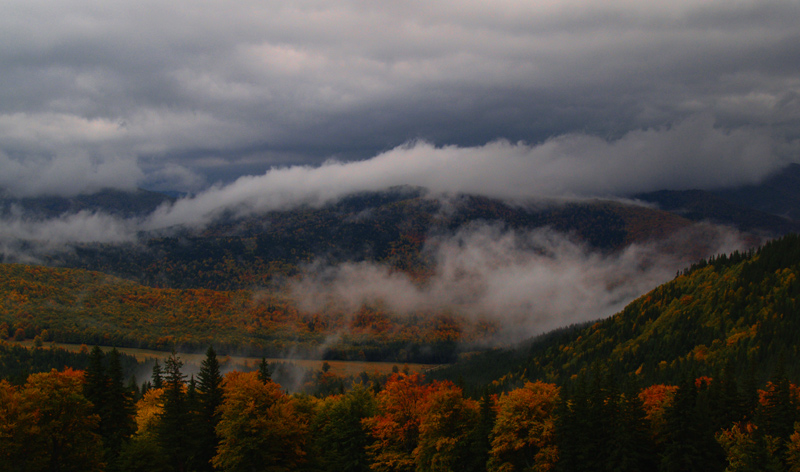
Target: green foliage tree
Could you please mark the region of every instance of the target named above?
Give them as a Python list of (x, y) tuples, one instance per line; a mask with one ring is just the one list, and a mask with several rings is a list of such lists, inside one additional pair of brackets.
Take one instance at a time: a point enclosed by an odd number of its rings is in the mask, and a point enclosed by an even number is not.
[(368, 428), (363, 424), (363, 419), (371, 417), (377, 414), (377, 404), (372, 392), (361, 384), (357, 384), (351, 391), (344, 395), (330, 397), (322, 401), (311, 424), (312, 438), (315, 453), (317, 454), (324, 469), (346, 472), (366, 472), (370, 470), (370, 463), (366, 448), (370, 441)]
[(781, 472), (786, 470), (783, 465), (777, 452), (778, 442), (776, 438), (765, 435), (752, 423), (737, 423), (726, 429), (720, 431), (716, 436), (717, 440), (725, 451), (727, 466), (724, 472)]
[(463, 471), (470, 463), (470, 457), (472, 453), (470, 440), (479, 420), (479, 407), (477, 402), (463, 397), (461, 389), (448, 382), (438, 383), (427, 398), (419, 428), (419, 442), (413, 453), (415, 458), (417, 472), (452, 471)]

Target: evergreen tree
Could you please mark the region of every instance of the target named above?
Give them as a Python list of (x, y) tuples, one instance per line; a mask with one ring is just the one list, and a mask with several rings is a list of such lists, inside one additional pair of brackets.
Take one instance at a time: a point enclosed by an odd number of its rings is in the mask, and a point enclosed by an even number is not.
[(271, 374), (268, 363), (264, 357), (262, 357), (259, 367), (258, 374), (258, 379), (264, 383), (271, 381)]
[(166, 360), (164, 369), (165, 377), (163, 381), (163, 409), (160, 415), (160, 421), (158, 425), (158, 439), (161, 446), (168, 455), (172, 470), (179, 472), (185, 471), (192, 451), (190, 437), (194, 432), (189, 430), (191, 417), (188, 408), (186, 396), (184, 392), (185, 376), (180, 372), (183, 364), (174, 351)]
[(210, 461), (216, 453), (219, 442), (216, 429), (219, 419), (218, 409), (223, 400), (223, 392), (221, 386), (223, 378), (220, 372), (220, 366), (213, 347), (209, 347), (206, 353), (206, 357), (202, 363), (198, 377), (197, 408), (196, 412), (197, 424), (197, 443), (198, 447), (195, 459), (196, 469), (200, 471), (209, 471), (213, 469)]
[(106, 455), (110, 470), (115, 465), (124, 442), (128, 440), (136, 430), (136, 424), (134, 420), (135, 408), (130, 393), (124, 385), (124, 379), (118, 351), (114, 348), (107, 356), (108, 366), (108, 383), (104, 410), (101, 414), (101, 434), (104, 439)]
[(638, 395), (638, 389), (635, 382), (631, 381), (626, 387), (624, 392), (615, 397), (609, 396), (607, 403), (617, 403), (617, 414), (613, 430), (609, 436), (612, 440), (609, 449), (609, 460), (605, 470), (612, 470), (617, 472), (655, 470), (656, 466), (653, 456), (655, 448), (651, 438), (642, 403)]
[(92, 413), (100, 415), (105, 408), (106, 392), (108, 384), (108, 378), (105, 373), (104, 360), (105, 355), (99, 346), (94, 346), (89, 355), (89, 362), (84, 374), (83, 395), (93, 404)]
[(556, 435), (559, 452), (559, 461), (557, 465), (557, 470), (567, 472), (582, 470), (593, 462), (592, 440), (591, 435), (600, 433), (590, 430), (590, 403), (586, 375), (580, 375), (573, 385), (571, 394), (567, 394), (567, 390), (563, 389), (561, 399), (556, 411)]
[(129, 438), (135, 430), (134, 413), (134, 407), (131, 398), (124, 385), (122, 368), (118, 351), (114, 349), (106, 356), (99, 347), (95, 346), (92, 350), (89, 357), (89, 364), (86, 370), (83, 389), (84, 395), (92, 404), (92, 413), (97, 415), (99, 419), (95, 431), (103, 441), (105, 459), (109, 470), (116, 470), (116, 464), (123, 442)]
[(723, 469), (725, 453), (715, 438), (709, 411), (707, 405), (707, 399), (699, 398), (700, 393), (694, 379), (694, 375), (687, 375), (676, 392), (672, 406), (666, 410), (666, 442), (664, 454), (661, 461), (659, 471), (665, 472), (711, 471)]
[(156, 358), (152, 371), (152, 382), (151, 387), (158, 389), (163, 388), (163, 381), (164, 375), (163, 370)]
[(493, 408), (493, 403), (491, 397), (490, 391), (487, 387), (483, 393), (479, 402), (479, 420), (471, 439), (471, 445), (472, 455), (468, 464), (467, 470), (478, 472), (486, 469), (486, 465), (489, 458), (489, 452), (491, 448), (491, 436), (492, 430), (496, 417), (496, 413)]

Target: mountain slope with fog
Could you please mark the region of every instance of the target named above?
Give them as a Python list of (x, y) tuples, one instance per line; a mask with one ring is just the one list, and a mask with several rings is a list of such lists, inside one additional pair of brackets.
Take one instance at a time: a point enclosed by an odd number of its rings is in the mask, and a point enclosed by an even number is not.
[(163, 236), (146, 237), (138, 243), (120, 244), (84, 244), (51, 260), (53, 264), (101, 271), (162, 287), (234, 289), (268, 285), (277, 278), (290, 277), (300, 273), (304, 266), (321, 262), (328, 265), (363, 262), (382, 264), (420, 279), (429, 278), (436, 262), (431, 256), (438, 241), (466, 229), (482, 225), (497, 226), (505, 231), (526, 232), (549, 228), (601, 252), (620, 250), (632, 244), (665, 238), (692, 225), (689, 221), (668, 212), (632, 204), (599, 200), (580, 202), (546, 202), (535, 205), (512, 204), (484, 197), (463, 196), (445, 200), (427, 198), (411, 188), (354, 195), (320, 208), (306, 207), (239, 219), (223, 217), (219, 222), (199, 231), (186, 229)]
[[(355, 193), (324, 203), (260, 211), (218, 210), (209, 223), (152, 229), (149, 222), (158, 214), (171, 213), (175, 199), (148, 191), (124, 192), (110, 190), (74, 197), (5, 198), (0, 203), (4, 225), (0, 235), (0, 261), (33, 263), (98, 270), (158, 287), (232, 289), (269, 285), (282, 278), (295, 276), (307, 266), (365, 262), (380, 264), (422, 280), (430, 276), (436, 262), (431, 256), (436, 250), (437, 241), (477, 225), (493, 225), (506, 231), (527, 232), (548, 228), (599, 253), (618, 252), (634, 244), (668, 240), (685, 232), (704, 233), (695, 223), (723, 225), (741, 231), (748, 247), (762, 239), (798, 229), (798, 223), (786, 217), (796, 202), (791, 183), (800, 178), (800, 166), (789, 166), (760, 185), (711, 192), (698, 190), (652, 192), (635, 196), (644, 205), (625, 200), (600, 199), (507, 201), (476, 195), (436, 196), (419, 187), (394, 187), (388, 190)], [(683, 238), (680, 245), (664, 242), (666, 251), (678, 251), (685, 264), (710, 254), (706, 237)], [(780, 210), (782, 217), (761, 210)]]
[[(740, 378), (745, 378), (752, 369), (762, 382), (767, 380), (775, 366), (800, 355), (800, 236), (791, 234), (772, 241), (755, 251), (722, 255), (698, 262), (674, 279), (643, 295), (609, 318), (558, 329), (528, 341), (513, 349), (497, 350), (463, 359), (453, 366), (437, 371), (435, 377), (464, 378), (468, 382), (478, 385), (501, 379), (540, 379), (561, 383), (598, 367), (607, 369), (619, 378), (632, 375), (643, 385), (663, 382), (677, 384), (686, 372), (713, 376), (729, 363)], [(785, 373), (795, 381), (800, 379), (800, 367), (790, 362)]]
[(780, 171), (770, 176), (759, 185), (752, 185), (716, 190), (714, 194), (736, 204), (793, 220), (800, 220), (800, 164), (792, 163)]

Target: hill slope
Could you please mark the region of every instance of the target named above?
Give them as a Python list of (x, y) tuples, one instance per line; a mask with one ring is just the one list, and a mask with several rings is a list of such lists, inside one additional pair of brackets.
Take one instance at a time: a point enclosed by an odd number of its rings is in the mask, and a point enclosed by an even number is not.
[(180, 288), (203, 288), (230, 290), (269, 285), (274, 279), (296, 274), (302, 265), (321, 260), (328, 264), (367, 261), (378, 263), (423, 279), (431, 273), (433, 261), (423, 250), (430, 238), (454, 233), (473, 224), (494, 224), (509, 230), (526, 231), (547, 227), (566, 233), (600, 251), (614, 251), (633, 243), (664, 237), (692, 224), (689, 220), (667, 212), (642, 206), (603, 200), (532, 205), (514, 205), (485, 197), (463, 196), (447, 201), (426, 198), (415, 189), (396, 189), (392, 191), (355, 195), (321, 208), (308, 207), (219, 222), (199, 232), (187, 230), (165, 236), (146, 236), (141, 244), (80, 245), (72, 253), (52, 259), (51, 264), (104, 272), (139, 281), (150, 286)]
[[(560, 383), (599, 364), (622, 376), (635, 373), (643, 383), (668, 382), (677, 383), (682, 373), (693, 370), (699, 374), (711, 373), (731, 361), (739, 373), (755, 367), (764, 379), (779, 359), (796, 359), (800, 348), (800, 236), (792, 234), (771, 242), (753, 253), (722, 256), (698, 263), (681, 275), (632, 302), (621, 312), (607, 319), (586, 325), (564, 328), (542, 336), (514, 350), (498, 350), (461, 361), (455, 366), (438, 372), (437, 376), (454, 378), (460, 376), (474, 383), (486, 383), (510, 373), (530, 379), (543, 379)], [(800, 366), (792, 362), (786, 374), (793, 379), (800, 379)]]
[(471, 322), (447, 313), (420, 313), (398, 318), (378, 307), (363, 306), (354, 313), (328, 306), (325, 314), (301, 312), (292, 298), (276, 293), (244, 291), (216, 291), (204, 289), (156, 289), (96, 272), (74, 269), (60, 269), (14, 264), (0, 264), (0, 338), (10, 337), (31, 338), (38, 335), (46, 341), (140, 347), (162, 350), (181, 349), (185, 352), (202, 351), (212, 343), (222, 352), (274, 357), (291, 355), (297, 357), (433, 363), (449, 362), (454, 358), (457, 341), (479, 338), (493, 331), (491, 325)]

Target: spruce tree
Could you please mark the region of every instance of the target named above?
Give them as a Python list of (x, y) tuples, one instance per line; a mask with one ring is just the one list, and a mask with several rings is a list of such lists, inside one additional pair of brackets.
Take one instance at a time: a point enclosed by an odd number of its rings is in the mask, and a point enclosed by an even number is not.
[(100, 415), (105, 407), (105, 393), (107, 389), (108, 379), (105, 372), (104, 361), (105, 355), (99, 346), (94, 346), (89, 355), (89, 362), (85, 371), (85, 375), (83, 389), (84, 396), (93, 404), (92, 413)]
[(106, 457), (110, 467), (116, 464), (118, 458), (124, 442), (132, 436), (136, 429), (136, 424), (134, 420), (135, 408), (130, 393), (124, 384), (124, 379), (118, 351), (114, 348), (107, 356), (108, 366), (107, 373), (108, 383), (105, 410), (101, 417), (102, 434), (106, 448)]
[(185, 377), (181, 372), (183, 364), (174, 351), (165, 361), (163, 386), (164, 390), (163, 397), (163, 409), (160, 415), (158, 434), (159, 443), (169, 457), (169, 462), (174, 471), (184, 471), (192, 452), (190, 435), (195, 433), (189, 430), (191, 418), (184, 389)]
[(151, 387), (158, 389), (163, 388), (163, 378), (164, 372), (157, 359), (156, 358), (152, 371), (152, 382)]
[(264, 383), (271, 381), (271, 374), (268, 363), (264, 357), (262, 357), (258, 372), (258, 378)]
[(195, 460), (197, 471), (213, 471), (210, 461), (215, 454), (219, 443), (219, 439), (216, 433), (216, 427), (219, 421), (218, 408), (222, 402), (223, 396), (221, 385), (223, 380), (220, 371), (220, 366), (213, 347), (209, 347), (206, 353), (206, 357), (202, 363), (198, 378), (197, 408), (196, 412), (197, 426), (197, 442), (198, 448)]

